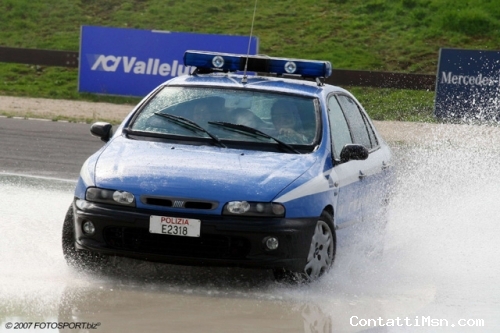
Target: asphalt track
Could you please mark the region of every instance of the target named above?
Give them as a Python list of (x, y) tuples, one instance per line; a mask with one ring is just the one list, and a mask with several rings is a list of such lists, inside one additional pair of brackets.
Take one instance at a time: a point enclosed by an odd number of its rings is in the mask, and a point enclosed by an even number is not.
[(90, 125), (81, 123), (55, 122), (51, 121), (10, 118), (0, 117), (0, 173), (14, 173), (66, 179), (77, 179), (82, 165), (86, 158), (99, 149), (104, 144), (99, 138), (93, 137), (90, 133)]

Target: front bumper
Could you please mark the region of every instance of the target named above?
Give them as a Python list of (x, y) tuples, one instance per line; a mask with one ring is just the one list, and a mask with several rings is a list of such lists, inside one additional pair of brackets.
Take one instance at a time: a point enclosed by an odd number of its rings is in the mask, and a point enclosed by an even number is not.
[[(188, 214), (131, 208), (91, 203), (87, 203), (83, 209), (78, 209), (74, 203), (76, 249), (103, 254), (121, 256), (145, 260), (175, 264), (196, 265), (234, 266), (260, 268), (282, 268), (294, 271), (302, 271), (305, 265), (317, 217), (300, 219), (239, 217), (214, 215)], [(200, 237), (184, 237), (149, 233), (149, 221), (151, 215), (182, 217), (202, 220)], [(276, 237), (279, 241), (277, 250), (267, 250), (263, 240), (270, 236)], [(91, 221), (97, 230), (90, 236), (83, 233), (82, 224), (86, 221)]]

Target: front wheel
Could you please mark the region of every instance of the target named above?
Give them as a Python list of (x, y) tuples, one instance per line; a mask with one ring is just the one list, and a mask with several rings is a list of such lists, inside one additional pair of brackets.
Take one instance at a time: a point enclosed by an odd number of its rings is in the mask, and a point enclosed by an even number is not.
[(313, 234), (305, 266), (303, 272), (292, 272), (287, 270), (281, 269), (274, 270), (274, 276), (277, 281), (289, 281), (300, 282), (305, 281), (307, 282), (316, 280), (329, 271), (329, 270), (333, 264), (336, 248), (336, 236), (333, 227), (333, 219), (328, 212), (323, 212), (317, 222)]

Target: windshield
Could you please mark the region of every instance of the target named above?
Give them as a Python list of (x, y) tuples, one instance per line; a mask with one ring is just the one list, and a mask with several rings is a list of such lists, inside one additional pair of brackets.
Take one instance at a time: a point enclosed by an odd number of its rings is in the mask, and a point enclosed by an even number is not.
[[(205, 88), (201, 87), (170, 87), (164, 88), (151, 99), (141, 110), (129, 127), (130, 131), (143, 134), (161, 134), (194, 138), (209, 138), (226, 142), (255, 142), (276, 143), (275, 139), (289, 145), (312, 145), (317, 140), (318, 116), (316, 110), (314, 98), (266, 92), (238, 89)], [(224, 126), (219, 123), (242, 125), (258, 130), (250, 131), (244, 127)], [(259, 131), (268, 135), (259, 135)]]

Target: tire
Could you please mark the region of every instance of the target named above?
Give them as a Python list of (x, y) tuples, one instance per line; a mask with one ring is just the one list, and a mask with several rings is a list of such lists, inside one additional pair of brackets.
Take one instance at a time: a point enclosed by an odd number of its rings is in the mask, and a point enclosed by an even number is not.
[(315, 281), (328, 272), (333, 264), (336, 248), (336, 235), (333, 226), (333, 219), (329, 213), (324, 211), (319, 218), (314, 231), (303, 271), (299, 272), (294, 272), (284, 269), (277, 269), (273, 271), (274, 275), (276, 281), (285, 282), (310, 282)]
[(73, 205), (71, 205), (68, 210), (63, 224), (62, 233), (62, 249), (64, 257), (68, 265), (73, 268), (79, 270), (88, 270), (93, 271), (102, 269), (107, 261), (107, 257), (89, 252), (84, 250), (76, 250), (75, 245), (75, 229)]

